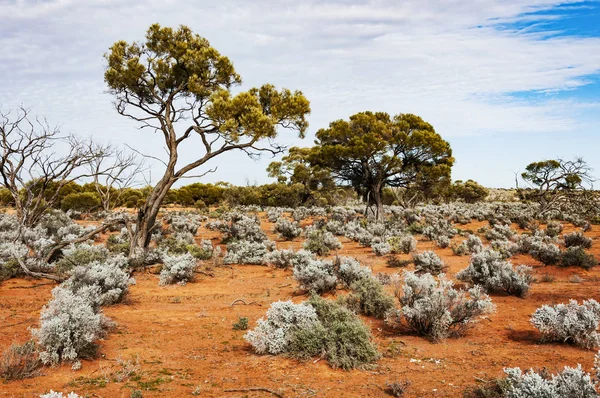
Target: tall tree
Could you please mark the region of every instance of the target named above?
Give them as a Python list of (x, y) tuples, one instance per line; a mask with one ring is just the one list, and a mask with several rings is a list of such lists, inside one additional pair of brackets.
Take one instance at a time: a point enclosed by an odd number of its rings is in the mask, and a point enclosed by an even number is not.
[[(253, 157), (264, 151), (276, 153), (282, 152), (282, 147), (273, 142), (279, 127), (298, 131), (302, 137), (308, 126), (305, 116), (310, 112), (309, 102), (300, 91), (279, 90), (268, 84), (232, 95), (231, 87), (242, 83), (230, 60), (212, 47), (206, 39), (195, 34), (186, 26), (173, 29), (154, 24), (148, 29), (145, 41), (128, 44), (123, 41), (116, 42), (105, 56), (107, 63), (105, 79), (110, 91), (116, 100), (115, 105), (119, 113), (140, 123), (142, 128), (157, 131), (163, 136), (168, 156), (164, 163), (165, 170), (161, 178), (151, 191), (144, 204), (138, 211), (136, 229), (132, 238), (130, 256), (135, 256), (139, 248), (144, 250), (148, 247), (157, 216), (164, 199), (172, 185), (181, 178), (225, 152), (239, 150)], [(179, 149), (182, 144), (189, 146), (188, 140), (198, 138), (198, 157), (189, 163), (179, 165)]]
[(454, 161), (450, 145), (437, 134), (432, 126), (417, 116), (410, 114), (400, 114), (393, 117), (383, 112), (361, 112), (350, 117), (349, 121), (339, 120), (332, 122), (327, 129), (320, 129), (317, 133), (316, 145), (310, 155), (311, 163), (329, 169), (338, 181), (351, 185), (356, 191), (370, 205), (375, 205), (377, 218), (382, 220), (383, 214), (382, 192), (384, 187), (408, 187), (421, 181), (429, 181), (448, 178)]

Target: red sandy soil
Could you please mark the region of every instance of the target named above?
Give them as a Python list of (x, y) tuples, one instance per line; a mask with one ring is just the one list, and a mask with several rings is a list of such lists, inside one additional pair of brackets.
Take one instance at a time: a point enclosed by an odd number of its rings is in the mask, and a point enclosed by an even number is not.
[[(251, 329), (273, 301), (293, 299), (296, 303), (307, 298), (298, 289), (290, 271), (258, 266), (219, 267), (214, 270), (215, 277), (198, 274), (196, 281), (183, 286), (159, 286), (157, 273), (142, 271), (134, 274), (138, 284), (131, 286), (127, 302), (103, 310), (117, 325), (100, 344), (100, 358), (83, 361), (82, 370), (73, 371), (68, 364), (57, 368), (44, 368), (40, 377), (0, 384), (0, 397), (36, 397), (50, 389), (93, 397), (130, 397), (133, 390), (141, 390), (144, 397), (270, 397), (269, 392), (228, 392), (224, 390), (261, 387), (275, 391), (286, 397), (345, 397), (386, 396), (383, 391), (386, 382), (409, 380), (411, 384), (405, 397), (461, 397), (465, 388), (477, 384), (477, 380), (490, 380), (502, 376), (503, 367), (540, 368), (545, 367), (554, 372), (565, 366), (581, 365), (590, 371), (595, 351), (559, 344), (541, 344), (537, 330), (529, 323), (530, 315), (541, 305), (593, 298), (600, 301), (600, 266), (591, 271), (543, 266), (528, 256), (519, 255), (510, 259), (513, 263), (533, 266), (537, 277), (547, 274), (555, 277), (554, 282), (534, 284), (529, 295), (524, 299), (499, 295), (492, 296), (498, 311), (481, 321), (463, 337), (434, 344), (418, 336), (393, 334), (378, 320), (363, 318), (372, 330), (383, 357), (369, 370), (342, 371), (330, 368), (325, 360), (302, 362), (278, 356), (257, 356), (243, 339), (244, 331), (233, 330), (232, 325), (241, 317), (249, 317)], [(35, 328), (43, 305), (50, 299), (53, 284), (37, 280), (13, 279), (0, 284), (0, 351), (14, 342), (23, 343), (30, 338), (29, 328)], [(371, 250), (342, 238), (343, 248), (339, 254), (354, 256), (378, 272), (391, 274), (399, 271), (387, 266), (384, 258), (374, 256)], [(450, 249), (436, 249), (433, 243), (419, 238), (418, 250), (435, 249), (449, 267), (447, 273), (451, 278), (468, 264), (469, 256), (455, 256)], [(302, 239), (284, 243), (271, 233), (272, 224), (264, 220), (263, 227), (281, 248), (301, 248)], [(135, 376), (115, 381), (123, 367), (122, 360), (138, 364)], [(591, 251), (597, 258), (600, 254), (600, 226), (585, 234), (595, 239)], [(217, 233), (201, 228), (198, 239), (211, 238), (215, 244), (219, 242)], [(460, 228), (474, 230), (487, 223), (473, 223)], [(572, 275), (579, 275), (584, 282), (571, 282)], [(572, 225), (566, 225), (564, 233), (576, 230)], [(241, 298), (248, 304), (231, 304)]]

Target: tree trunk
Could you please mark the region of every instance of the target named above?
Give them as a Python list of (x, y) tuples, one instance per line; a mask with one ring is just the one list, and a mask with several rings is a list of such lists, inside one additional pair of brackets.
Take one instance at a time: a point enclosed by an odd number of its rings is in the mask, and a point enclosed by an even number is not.
[(381, 223), (384, 219), (383, 201), (382, 186), (379, 184), (373, 188), (372, 193), (372, 198), (374, 203), (376, 207), (376, 221)]

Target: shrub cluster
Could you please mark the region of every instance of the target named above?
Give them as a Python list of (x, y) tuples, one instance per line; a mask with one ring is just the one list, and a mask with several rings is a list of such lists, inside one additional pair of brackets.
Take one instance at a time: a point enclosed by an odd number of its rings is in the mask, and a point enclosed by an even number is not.
[(197, 266), (196, 259), (191, 254), (187, 253), (182, 255), (165, 255), (163, 259), (163, 265), (159, 277), (159, 284), (162, 285), (175, 284), (173, 283), (185, 284), (194, 278), (194, 272)]
[(541, 332), (543, 341), (555, 342), (571, 342), (579, 346), (590, 348), (600, 346), (600, 335), (598, 332), (598, 328), (600, 321), (600, 304), (594, 300), (590, 299), (585, 301), (580, 305), (574, 300), (570, 300), (568, 304), (544, 305), (536, 310), (530, 320), (533, 326)]
[(585, 249), (589, 249), (592, 245), (592, 239), (585, 236), (581, 231), (578, 231), (567, 234), (563, 234), (563, 238), (566, 248), (573, 247), (577, 247), (575, 246), (581, 247)]
[(412, 272), (404, 271), (404, 283), (401, 288), (399, 279), (395, 281), (396, 296), (400, 302), (402, 309), (389, 311), (385, 320), (387, 325), (396, 328), (407, 328), (411, 331), (434, 341), (439, 341), (450, 336), (461, 336), (475, 322), (477, 317), (494, 311), (495, 307), (489, 297), (485, 295), (480, 287), (476, 286), (468, 291), (454, 289), (452, 281), (446, 279), (444, 275), (440, 275), (439, 282), (430, 274), (418, 275)]
[(327, 256), (331, 250), (339, 250), (342, 246), (332, 233), (327, 231), (310, 227), (305, 230), (306, 239), (303, 245), (303, 248), (320, 256)]
[(519, 368), (505, 368), (504, 371), (507, 376), (506, 381), (507, 387), (503, 397), (510, 398), (532, 398), (536, 397), (545, 398), (561, 397), (570, 398), (597, 398), (598, 394), (596, 388), (597, 386), (590, 375), (583, 370), (579, 364), (577, 368), (565, 367), (564, 370), (556, 375), (549, 375), (546, 373), (538, 373), (531, 369), (525, 373)]
[(274, 228), (274, 231), (280, 235), (283, 239), (288, 240), (292, 240), (297, 237), (301, 235), (302, 229), (297, 222), (292, 222), (285, 218), (278, 218)]
[(511, 263), (503, 260), (500, 254), (490, 249), (486, 249), (478, 253), (473, 254), (468, 267), (456, 274), (457, 279), (476, 285), (480, 285), (489, 292), (505, 292), (510, 295), (514, 295), (520, 297), (524, 297), (528, 291), (531, 283), (533, 279), (531, 267), (521, 266), (514, 268)]
[(443, 261), (435, 252), (431, 251), (426, 251), (422, 252), (413, 254), (413, 261), (415, 265), (415, 271), (420, 272), (429, 273), (433, 275), (439, 275), (443, 270), (445, 265)]

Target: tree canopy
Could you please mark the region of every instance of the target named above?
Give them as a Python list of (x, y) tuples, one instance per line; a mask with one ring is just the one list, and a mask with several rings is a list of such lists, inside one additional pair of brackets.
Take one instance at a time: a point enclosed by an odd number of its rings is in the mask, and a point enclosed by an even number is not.
[(316, 144), (309, 156), (311, 165), (329, 169), (336, 180), (350, 185), (368, 202), (376, 205), (380, 217), (382, 204), (381, 195), (384, 187), (406, 187), (426, 181), (433, 182), (449, 178), (453, 162), (452, 153), (449, 143), (444, 140), (435, 131), (432, 125), (414, 114), (399, 114), (393, 117), (383, 112), (361, 112), (350, 117), (348, 121), (338, 120), (330, 123), (329, 128), (321, 129), (316, 133)]
[[(136, 235), (132, 242), (132, 252), (136, 246), (146, 248), (149, 243), (150, 231), (169, 188), (179, 179), (223, 153), (232, 150), (241, 150), (253, 158), (262, 152), (279, 153), (284, 149), (273, 141), (280, 128), (295, 130), (303, 137), (308, 125), (306, 116), (310, 111), (309, 102), (300, 91), (278, 90), (270, 84), (233, 94), (230, 88), (241, 83), (241, 78), (236, 72), (231, 61), (219, 53), (205, 38), (193, 33), (186, 25), (175, 29), (154, 24), (147, 30), (145, 42), (128, 43), (124, 41), (117, 41), (105, 56), (107, 63), (104, 77), (110, 92), (115, 98), (115, 106), (119, 113), (136, 121), (143, 127), (163, 134), (168, 156), (164, 161), (165, 171), (160, 181), (156, 184), (138, 213)], [(186, 164), (179, 165), (178, 149), (180, 144), (196, 137), (198, 145), (198, 157)]]

